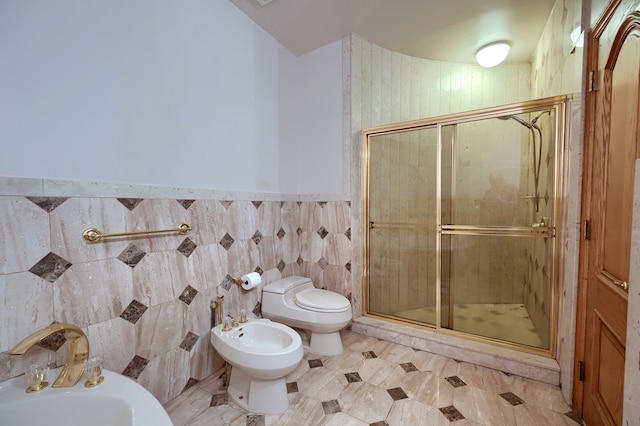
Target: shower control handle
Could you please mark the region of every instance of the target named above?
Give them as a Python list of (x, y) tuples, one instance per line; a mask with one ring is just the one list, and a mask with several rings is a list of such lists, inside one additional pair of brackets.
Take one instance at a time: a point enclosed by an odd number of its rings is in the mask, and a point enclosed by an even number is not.
[(549, 225), (549, 217), (543, 217), (540, 223), (534, 223), (533, 222), (532, 227), (548, 227)]
[(623, 290), (627, 291), (629, 286), (627, 282), (625, 281), (617, 280), (613, 280), (613, 284), (617, 286), (622, 288)]

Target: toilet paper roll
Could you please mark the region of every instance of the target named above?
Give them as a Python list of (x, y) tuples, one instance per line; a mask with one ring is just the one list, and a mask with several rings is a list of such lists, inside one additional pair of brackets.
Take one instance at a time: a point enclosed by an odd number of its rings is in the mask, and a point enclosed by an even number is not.
[(255, 272), (250, 273), (242, 276), (241, 278), (243, 282), (241, 285), (244, 290), (249, 290), (254, 288), (261, 284), (261, 277), (259, 273)]

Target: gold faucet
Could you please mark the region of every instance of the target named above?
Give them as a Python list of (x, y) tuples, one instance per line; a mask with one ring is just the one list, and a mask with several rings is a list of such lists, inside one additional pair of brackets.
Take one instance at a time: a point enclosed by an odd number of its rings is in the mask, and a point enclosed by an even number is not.
[(71, 387), (75, 385), (83, 375), (85, 365), (88, 359), (89, 353), (89, 342), (84, 332), (76, 326), (64, 323), (56, 323), (35, 332), (26, 338), (8, 352), (12, 355), (22, 355), (33, 346), (39, 343), (46, 338), (54, 333), (61, 332), (64, 336), (68, 343), (68, 348), (67, 357), (63, 368), (58, 377), (51, 387)]

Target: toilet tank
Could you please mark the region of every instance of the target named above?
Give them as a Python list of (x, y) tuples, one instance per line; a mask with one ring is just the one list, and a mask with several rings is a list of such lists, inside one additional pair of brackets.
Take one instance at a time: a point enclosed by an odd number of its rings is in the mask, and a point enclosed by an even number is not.
[(267, 285), (263, 288), (263, 292), (269, 293), (280, 294), (284, 294), (289, 291), (297, 287), (302, 286), (306, 286), (311, 285), (313, 288), (313, 284), (311, 279), (306, 277), (294, 276), (283, 278)]

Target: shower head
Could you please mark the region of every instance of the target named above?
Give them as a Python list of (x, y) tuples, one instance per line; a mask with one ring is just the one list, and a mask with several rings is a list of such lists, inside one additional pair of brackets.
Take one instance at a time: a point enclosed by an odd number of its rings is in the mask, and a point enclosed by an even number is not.
[(510, 116), (501, 116), (497, 118), (503, 120), (507, 120), (511, 119), (530, 129), (533, 127), (532, 124), (527, 122), (521, 118), (517, 116), (513, 115), (508, 115)]

